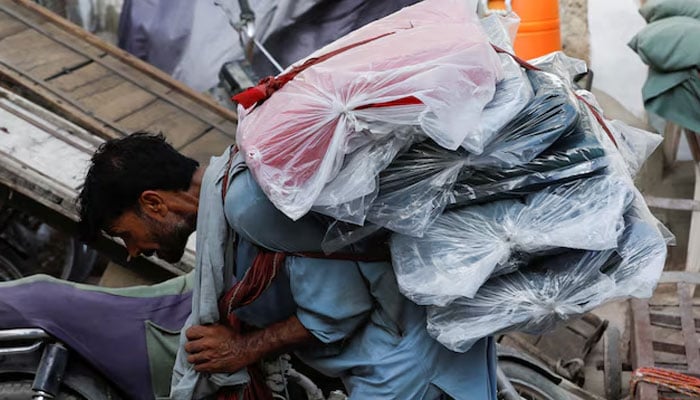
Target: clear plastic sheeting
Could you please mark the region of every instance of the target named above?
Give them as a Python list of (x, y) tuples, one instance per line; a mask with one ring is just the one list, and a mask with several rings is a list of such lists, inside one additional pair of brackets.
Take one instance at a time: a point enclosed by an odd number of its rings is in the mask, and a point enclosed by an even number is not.
[[(500, 61), (503, 68), (504, 78), (497, 83), (494, 97), (485, 107), (479, 125), (475, 128), (476, 136), (481, 137), (482, 143), (489, 143), (497, 132), (525, 107), (534, 95), (532, 87), (524, 71), (512, 57), (506, 54), (499, 54)], [(513, 54), (512, 39), (510, 33), (516, 31), (520, 20), (514, 13), (507, 16), (492, 14), (485, 18), (481, 19), (481, 23), (491, 43)], [(467, 150), (478, 150), (472, 148), (469, 142), (465, 142), (463, 147)], [(478, 155), (481, 151), (475, 151)]]
[[(429, 140), (413, 145), (407, 152), (400, 154), (379, 176), (379, 193), (368, 211), (367, 220), (397, 232), (419, 237), (449, 204), (474, 202), (490, 196), (508, 196), (509, 192), (532, 185), (548, 184), (593, 172), (605, 167), (605, 160), (595, 160), (605, 153), (594, 151), (599, 145), (593, 136), (585, 137), (585, 131), (578, 127), (578, 104), (564, 83), (554, 75), (543, 72), (529, 72), (529, 76), (536, 90), (536, 95), (520, 113), (498, 132), (479, 156), (462, 149), (448, 150)], [(576, 144), (582, 144), (585, 148), (578, 148)], [(542, 153), (551, 148), (552, 152)]]
[(576, 58), (570, 57), (561, 51), (556, 51), (529, 61), (533, 65), (542, 70), (553, 74), (561, 78), (566, 80), (571, 88), (573, 85), (573, 80), (576, 76), (584, 73), (588, 71), (585, 61)]
[(449, 349), (462, 352), (467, 350), (479, 339), (486, 336), (513, 331), (518, 331), (536, 334), (552, 329), (558, 322), (589, 311), (606, 302), (630, 296), (649, 297), (663, 269), (666, 253), (666, 245), (658, 230), (649, 222), (629, 215), (627, 226), (617, 249), (598, 251), (583, 251), (569, 252), (556, 256), (543, 257), (520, 271), (492, 279), (482, 286), (473, 299), (461, 298), (444, 307), (433, 306), (428, 309), (428, 332)]
[(574, 129), (578, 118), (578, 109), (577, 100), (567, 88), (566, 83), (553, 74), (537, 71), (529, 71), (527, 75), (535, 91), (535, 97), (496, 134), (480, 155), (469, 154), (465, 161), (470, 167), (479, 168), (491, 167), (496, 168), (507, 168), (529, 162), (555, 142), (559, 137), (567, 135)]
[(621, 180), (607, 175), (549, 187), (528, 197), (525, 203), (515, 200), (501, 201), (444, 212), (421, 238), (395, 234), (391, 241), (392, 261), (402, 293), (418, 304), (445, 305), (460, 297), (473, 297), (479, 288), (490, 276), (512, 271), (525, 262), (523, 256), (553, 251), (560, 252), (566, 249), (603, 250), (617, 247), (617, 241), (624, 228), (623, 214), (631, 202), (634, 195)]
[(550, 185), (591, 175), (601, 173), (610, 165), (611, 161), (607, 155), (605, 146), (601, 139), (590, 130), (591, 120), (581, 118), (574, 132), (560, 139), (530, 162), (510, 168), (497, 168), (466, 170), (462, 173), (453, 187), (451, 199), (453, 206), (470, 204), (505, 198), (511, 198), (529, 194)]
[(398, 154), (412, 143), (421, 131), (414, 127), (408, 127), (405, 129), (396, 131), (380, 140), (373, 142), (358, 149), (346, 157), (343, 167), (333, 180), (326, 184), (316, 201), (313, 210), (341, 221), (352, 223), (358, 225), (363, 225), (368, 210), (378, 191), (377, 177), (381, 171), (385, 169)]
[(663, 137), (657, 134), (630, 126), (619, 120), (606, 120), (606, 124), (610, 129), (615, 138), (620, 153), (625, 162), (630, 176), (634, 177), (639, 171), (645, 161), (662, 142)]
[(379, 193), (368, 212), (367, 220), (396, 232), (417, 236), (421, 236), (425, 230), (442, 212), (452, 198), (452, 189), (460, 173), (464, 167), (466, 152), (460, 149), (453, 151), (446, 150), (430, 140), (415, 145), (392, 162), (381, 174), (379, 180)]
[[(484, 107), (494, 96), (496, 82), (502, 79), (503, 73), (498, 56), (490, 45), (469, 2), (457, 0), (428, 0), (367, 25), (314, 53), (311, 58), (343, 50), (328, 59), (304, 70), (262, 103), (248, 109), (239, 108), (238, 143), (254, 176), (272, 203), (292, 219), (298, 219), (309, 211), (326, 184), (337, 176), (346, 155), (364, 144), (381, 139), (399, 125), (419, 125), (424, 133), (445, 148), (455, 149), (465, 142), (472, 143), (473, 150), (480, 151), (484, 144), (476, 135), (469, 141), (470, 131), (464, 127), (478, 124)], [(345, 48), (360, 43), (357, 47)]]
[[(487, 143), (491, 142), (498, 131), (526, 106), (533, 96), (533, 89), (524, 71), (509, 55), (499, 54), (504, 73), (504, 79), (500, 81), (496, 84), (496, 91), (493, 99), (484, 108), (479, 125), (477, 126), (475, 135), (469, 135), (469, 138), (476, 137), (481, 138), (482, 143)], [(474, 151), (473, 146), (468, 141), (462, 144), (465, 149)]]

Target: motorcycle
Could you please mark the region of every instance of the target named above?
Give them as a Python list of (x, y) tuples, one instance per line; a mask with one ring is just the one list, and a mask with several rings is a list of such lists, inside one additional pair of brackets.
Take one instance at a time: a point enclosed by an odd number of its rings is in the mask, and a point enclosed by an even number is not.
[[(191, 273), (154, 285), (114, 289), (70, 282), (43, 275), (38, 275), (0, 284), (0, 400), (52, 399), (71, 400), (122, 400), (168, 399), (171, 375), (179, 343), (180, 330), (191, 310)], [(573, 398), (565, 387), (566, 381), (537, 362), (509, 348), (499, 347), (499, 366), (498, 377), (499, 399), (556, 400)], [(342, 385), (325, 385), (325, 395), (316, 382), (324, 379), (306, 372), (300, 373), (295, 367), (299, 361), (285, 355), (263, 363), (263, 370), (276, 399), (339, 400), (346, 398), (342, 392), (333, 389)]]

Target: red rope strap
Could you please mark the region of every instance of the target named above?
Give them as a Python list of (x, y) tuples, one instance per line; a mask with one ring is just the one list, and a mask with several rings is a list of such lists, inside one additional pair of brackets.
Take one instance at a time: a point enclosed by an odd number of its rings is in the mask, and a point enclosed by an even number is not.
[[(261, 80), (257, 86), (249, 88), (231, 98), (245, 107), (246, 109), (256, 104), (260, 104), (270, 97), (275, 92), (292, 80), (300, 73), (312, 66), (323, 62), (337, 55), (346, 51), (393, 34), (396, 32), (389, 32), (384, 34), (368, 39), (345, 46), (318, 57), (310, 58), (300, 65), (294, 67), (288, 72), (275, 77), (270, 76)], [(374, 107), (384, 107), (411, 104), (421, 104), (420, 100), (412, 96), (390, 102), (365, 105), (358, 108), (359, 109)]]
[(700, 379), (695, 377), (672, 371), (659, 368), (649, 368), (645, 367), (636, 369), (633, 373), (630, 388), (631, 397), (634, 398), (637, 385), (641, 382), (651, 383), (664, 388), (696, 398), (700, 395)]
[[(574, 95), (583, 103), (584, 103), (604, 130), (615, 146), (618, 147), (617, 143), (611, 131), (605, 122), (604, 119), (596, 109), (581, 96), (577, 94)], [(512, 58), (520, 65), (524, 68), (528, 70), (541, 71), (541, 69), (533, 65), (521, 58), (493, 44), (491, 44), (494, 49), (497, 53), (507, 54)]]

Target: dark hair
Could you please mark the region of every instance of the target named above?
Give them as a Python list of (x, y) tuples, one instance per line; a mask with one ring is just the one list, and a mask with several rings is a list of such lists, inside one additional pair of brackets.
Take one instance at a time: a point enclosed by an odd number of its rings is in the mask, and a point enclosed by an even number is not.
[(102, 229), (106, 229), (118, 217), (127, 210), (137, 206), (140, 194), (147, 190), (187, 190), (191, 183), (192, 178), (199, 164), (194, 160), (181, 154), (166, 142), (163, 135), (144, 132), (136, 132), (126, 137), (107, 141), (101, 145), (93, 156), (82, 190), (78, 198), (80, 216), (79, 229), (82, 239), (86, 241), (94, 240)]

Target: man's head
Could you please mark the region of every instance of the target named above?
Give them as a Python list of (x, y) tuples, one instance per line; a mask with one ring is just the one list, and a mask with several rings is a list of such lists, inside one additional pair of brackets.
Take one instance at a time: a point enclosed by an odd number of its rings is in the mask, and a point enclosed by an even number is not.
[(195, 230), (197, 194), (191, 188), (193, 177), (198, 167), (197, 162), (179, 153), (159, 135), (140, 132), (121, 139), (110, 140), (101, 145), (94, 155), (78, 200), (80, 212), (80, 228), (83, 238), (88, 241), (93, 240), (104, 230), (108, 234), (123, 239), (131, 257), (142, 253), (148, 255), (155, 253), (161, 258), (169, 262), (178, 261), (182, 256), (188, 237)]

